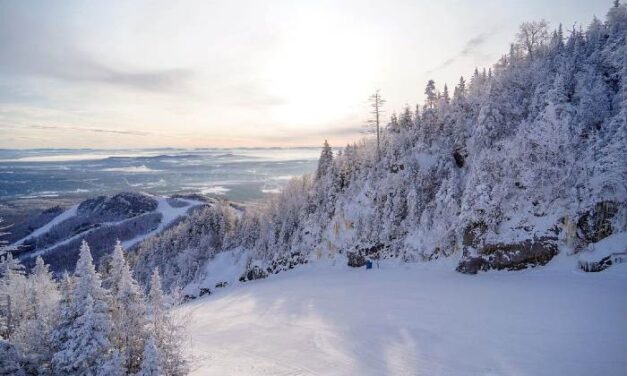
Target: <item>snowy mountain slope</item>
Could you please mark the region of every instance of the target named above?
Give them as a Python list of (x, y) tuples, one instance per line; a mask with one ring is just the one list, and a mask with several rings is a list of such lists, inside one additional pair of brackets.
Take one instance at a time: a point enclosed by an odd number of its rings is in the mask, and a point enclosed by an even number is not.
[(32, 264), (36, 256), (43, 256), (54, 271), (60, 272), (75, 264), (78, 245), (83, 238), (93, 243), (92, 249), (96, 260), (110, 252), (116, 237), (123, 241), (124, 248), (128, 249), (150, 236), (157, 234), (172, 224), (178, 219), (185, 216), (190, 209), (204, 204), (204, 202), (192, 199), (180, 198), (173, 199), (130, 192), (125, 192), (110, 197), (102, 196), (86, 200), (64, 211), (45, 225), (35, 230), (31, 234), (15, 243), (20, 249), (18, 256), (27, 265)]
[(43, 226), (38, 228), (30, 234), (14, 243), (15, 246), (19, 246), (25, 242), (28, 239), (36, 238), (51, 230), (50, 229), (54, 226), (72, 217), (76, 216), (77, 212), (78, 205), (74, 205), (57, 216), (55, 217), (49, 222)]
[(562, 255), (547, 268), (516, 273), (496, 272), (478, 277), (455, 273), (451, 267), (455, 263), (401, 264), (386, 261), (379, 270), (352, 269), (345, 266), (311, 265), (265, 279), (227, 288), (183, 306), (179, 313), (188, 315), (191, 350), (196, 356), (207, 357), (197, 365), (193, 375), (489, 375), (622, 375), (627, 366), (627, 321), (624, 316), (627, 311), (627, 265), (620, 265), (603, 273), (593, 274), (577, 271), (575, 260)]
[[(278, 194), (237, 215), (225, 204), (221, 210), (208, 210), (142, 247), (135, 270), (144, 282), (156, 266), (161, 271), (166, 288), (200, 282), (204, 277), (205, 264), (221, 252), (244, 248), (249, 258), (241, 279), (253, 280), (341, 254), (355, 267), (363, 266), (367, 260), (398, 259), (407, 262), (423, 262), (452, 257), (459, 263), (453, 268), (463, 273), (497, 270), (519, 270), (548, 265), (558, 254), (573, 255), (601, 248), (594, 246), (611, 236), (627, 232), (627, 49), (627, 5), (616, 3), (608, 12), (604, 23), (596, 18), (587, 28), (565, 32), (560, 25), (551, 33), (543, 23), (531, 24), (547, 37), (530, 47), (519, 40), (490, 68), (475, 71), (470, 79), (461, 78), (450, 94), (446, 85), (440, 92), (432, 80), (426, 84), (424, 105), (404, 108), (400, 114), (393, 114), (381, 133), (380, 148), (374, 139), (364, 139), (336, 153), (325, 142), (316, 173), (291, 180)], [(587, 270), (607, 268), (607, 263)]]
[(124, 248), (128, 249), (149, 237), (161, 232), (170, 225), (177, 219), (185, 216), (191, 208), (205, 204), (203, 202), (196, 200), (179, 198), (175, 199), (179, 202), (178, 206), (172, 206), (168, 198), (160, 197), (155, 197), (158, 203), (158, 205), (155, 211), (161, 215), (161, 221), (157, 228), (147, 233), (139, 235), (131, 239), (126, 240), (122, 243)]

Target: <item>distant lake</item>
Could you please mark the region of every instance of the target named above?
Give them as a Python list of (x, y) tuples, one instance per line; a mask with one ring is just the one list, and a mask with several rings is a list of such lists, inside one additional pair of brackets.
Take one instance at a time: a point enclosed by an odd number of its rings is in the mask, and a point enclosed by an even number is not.
[(0, 150), (0, 199), (21, 199), (55, 197), (82, 197), (124, 191), (142, 191), (160, 195), (170, 195), (176, 193), (191, 193), (214, 194), (236, 201), (247, 201), (259, 199), (268, 193), (278, 192), (290, 178), (314, 171), (320, 151), (320, 148), (244, 148), (222, 149), (183, 149), (165, 148), (161, 149), (122, 149), (112, 150), (90, 149), (62, 149)]

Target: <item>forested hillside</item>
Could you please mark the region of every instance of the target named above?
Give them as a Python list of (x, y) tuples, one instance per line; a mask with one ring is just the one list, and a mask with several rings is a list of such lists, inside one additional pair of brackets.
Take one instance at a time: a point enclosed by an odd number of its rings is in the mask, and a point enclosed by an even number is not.
[(458, 271), (470, 273), (493, 269), (514, 270), (546, 264), (557, 254), (591, 253), (596, 243), (626, 231), (627, 191), (627, 7), (616, 2), (603, 21), (596, 19), (585, 29), (565, 30), (561, 25), (551, 32), (543, 21), (523, 24), (509, 52), (488, 69), (476, 69), (470, 78), (461, 77), (455, 86), (438, 89), (432, 80), (426, 86), (424, 104), (394, 113), (381, 136), (380, 153), (373, 139), (365, 139), (334, 154), (325, 144), (316, 174), (293, 180), (281, 193), (241, 213), (224, 204), (205, 209), (180, 225), (144, 243), (135, 258), (135, 269), (141, 280), (147, 280), (154, 267), (160, 267), (166, 285), (185, 284), (203, 276), (205, 263), (218, 253), (234, 249), (248, 258), (242, 280), (254, 279), (313, 260), (346, 256), (350, 265), (361, 266), (367, 259), (395, 258), (411, 262), (447, 257), (459, 258)]

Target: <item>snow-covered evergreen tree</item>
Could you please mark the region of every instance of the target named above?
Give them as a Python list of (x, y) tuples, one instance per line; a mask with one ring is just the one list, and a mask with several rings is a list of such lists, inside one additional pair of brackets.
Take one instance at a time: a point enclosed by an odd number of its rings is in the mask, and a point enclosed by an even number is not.
[(162, 357), (159, 353), (154, 336), (150, 336), (145, 345), (143, 353), (143, 358), (140, 369), (136, 376), (161, 376), (165, 375), (161, 368), (161, 361)]
[(25, 313), (12, 340), (16, 344), (31, 368), (41, 375), (50, 371), (50, 363), (53, 349), (50, 335), (57, 322), (57, 311), (60, 297), (56, 282), (54, 281), (51, 273), (41, 257), (37, 257), (36, 264), (27, 280), (27, 291)]
[(14, 345), (4, 339), (0, 339), (0, 375), (22, 376), (26, 376), (23, 362), (18, 351)]
[(27, 295), (28, 289), (28, 282), (25, 275), (25, 270), (19, 259), (13, 258), (11, 251), (3, 256), (0, 256), (0, 336), (4, 338), (11, 338), (14, 334), (21, 323), (27, 315), (28, 307), (28, 299)]
[(7, 230), (9, 230), (11, 226), (9, 225), (3, 225), (4, 220), (1, 216), (0, 219), (0, 256), (2, 256), (9, 252), (12, 252), (16, 250), (15, 246), (10, 245), (8, 241), (4, 239), (7, 236), (11, 233)]
[(320, 180), (320, 179), (326, 175), (329, 169), (333, 162), (333, 153), (329, 143), (325, 139), (322, 151), (320, 156), (316, 173), (316, 179)]
[(106, 279), (110, 288), (112, 312), (112, 333), (111, 340), (113, 347), (119, 351), (123, 360), (124, 369), (131, 373), (137, 372), (141, 363), (141, 355), (143, 351), (146, 334), (147, 316), (144, 296), (142, 290), (132, 276), (130, 268), (125, 259), (124, 251), (118, 239), (111, 258), (110, 269)]
[(53, 334), (55, 350), (52, 361), (53, 372), (57, 374), (94, 375), (111, 359), (112, 351), (110, 339), (112, 323), (108, 304), (109, 298), (107, 291), (101, 287), (101, 279), (95, 269), (89, 247), (84, 240), (81, 245), (79, 258), (74, 275), (74, 285), (68, 302), (63, 302), (62, 322)]
[(126, 376), (131, 374), (125, 364), (125, 358), (118, 349), (114, 349), (109, 357), (99, 368), (95, 376)]
[(182, 323), (177, 320), (170, 311), (172, 305), (163, 292), (161, 285), (161, 279), (158, 270), (155, 269), (152, 275), (148, 297), (150, 317), (149, 331), (153, 337), (159, 360), (158, 364), (165, 374), (175, 376), (188, 374), (188, 363), (187, 359), (184, 355), (183, 341), (184, 329)]

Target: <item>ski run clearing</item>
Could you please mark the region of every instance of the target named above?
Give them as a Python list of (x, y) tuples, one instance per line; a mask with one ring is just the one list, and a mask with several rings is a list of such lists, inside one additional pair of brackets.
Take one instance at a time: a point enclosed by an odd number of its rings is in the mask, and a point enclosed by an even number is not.
[[(186, 215), (190, 209), (204, 203), (196, 200), (179, 198), (177, 200), (185, 205), (175, 207), (170, 204), (167, 197), (152, 196), (157, 202), (157, 209), (153, 212), (160, 213), (162, 216), (160, 223), (156, 228), (144, 234), (139, 235), (131, 239), (126, 240), (122, 243), (124, 248), (128, 249), (140, 242), (153, 235), (160, 233), (177, 219)], [(19, 246), (29, 239), (35, 238), (44, 234), (60, 223), (77, 215), (78, 204), (71, 207), (51, 220), (50, 222), (36, 230), (32, 233), (13, 244)], [(50, 246), (27, 254), (26, 257), (31, 258), (45, 254), (60, 246), (78, 238), (84, 237), (86, 233), (95, 230), (92, 229), (61, 240)], [(100, 224), (105, 226), (118, 225), (133, 219), (133, 217), (114, 222), (107, 222)]]
[(186, 316), (194, 361), (194, 375), (625, 375), (627, 368), (627, 264), (616, 265), (601, 273), (586, 273), (576, 270), (573, 258), (559, 256), (545, 268), (515, 272), (492, 272), (471, 276), (453, 272), (451, 264), (408, 265), (382, 264), (380, 269), (364, 270), (316, 263), (260, 280), (225, 288), (183, 306), (178, 313)]

